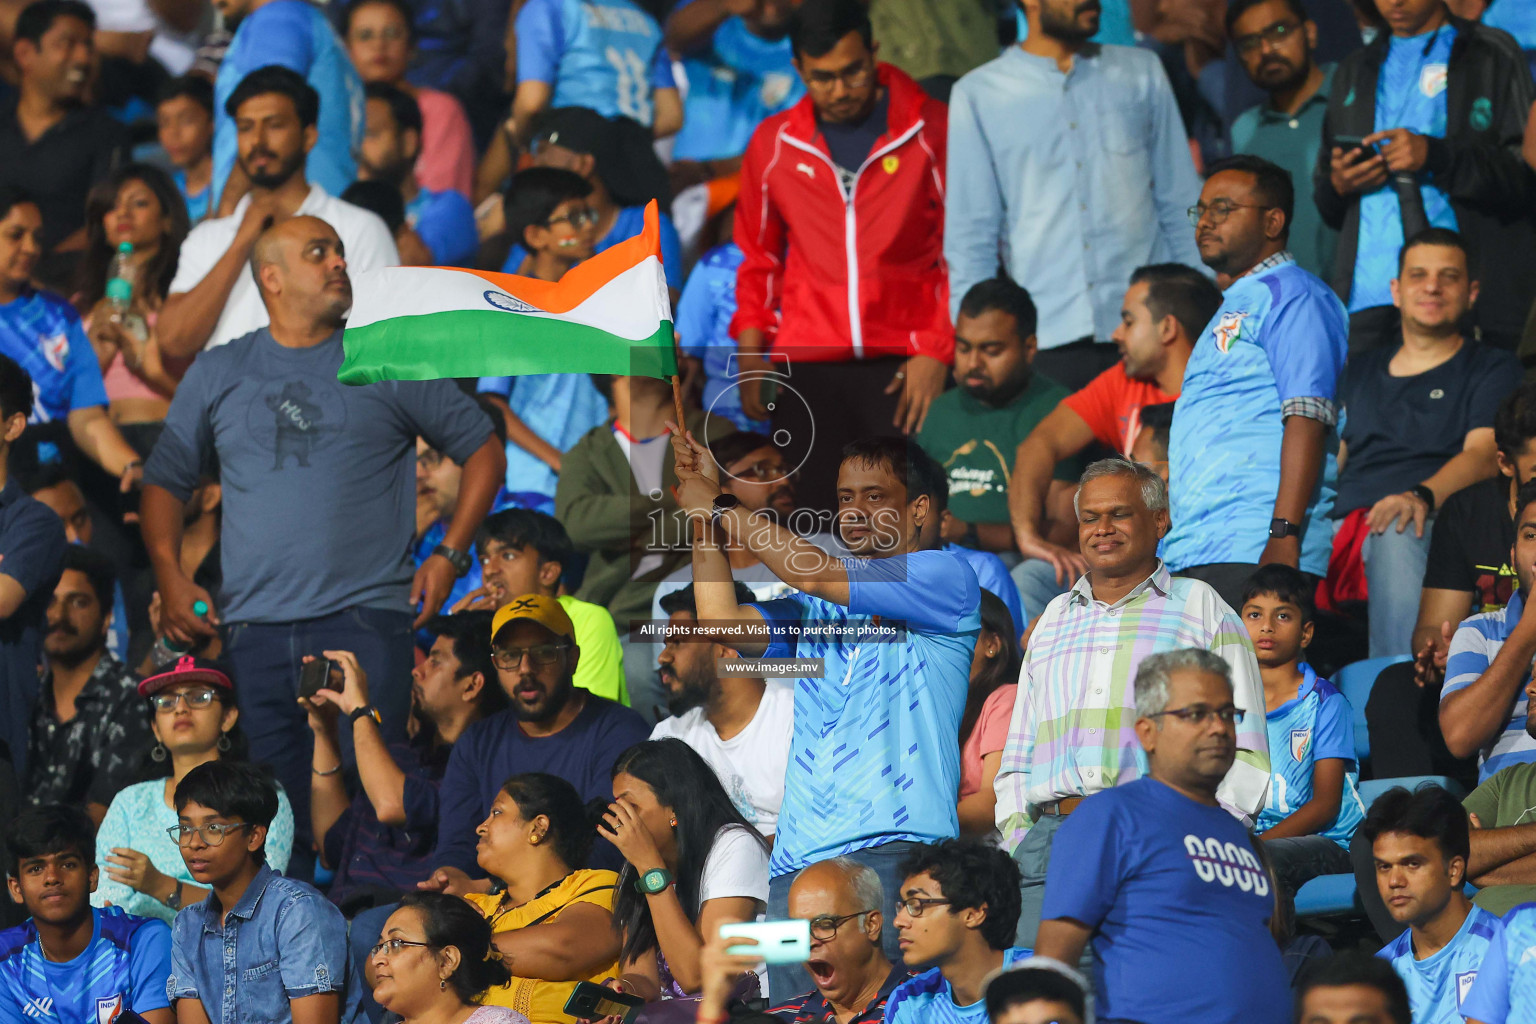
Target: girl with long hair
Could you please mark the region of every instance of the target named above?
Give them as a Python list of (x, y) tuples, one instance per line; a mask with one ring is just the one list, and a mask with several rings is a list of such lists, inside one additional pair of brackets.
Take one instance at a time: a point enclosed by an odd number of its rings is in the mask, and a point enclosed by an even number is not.
[(961, 754), (961, 780), (957, 810), (962, 835), (985, 836), (994, 832), (996, 794), (993, 786), (999, 767), (1015, 700), (1021, 662), (1012, 616), (1003, 601), (985, 588), (981, 593), (981, 625), (970, 669), (968, 696), (959, 731)]
[(618, 988), (651, 1001), (695, 995), (702, 987), (700, 955), (707, 937), (716, 934), (720, 924), (754, 920), (765, 909), (768, 895), (768, 848), (764, 840), (737, 810), (707, 762), (683, 741), (670, 738), (639, 743), (621, 754), (613, 769), (614, 798), (598, 827), (627, 860), (620, 877), (613, 919), (624, 935)]
[[(78, 285), (74, 301), (99, 360), (109, 401), (109, 415), (121, 426), (162, 422), (176, 387), (176, 377), (165, 369), (153, 326), (176, 271), (181, 246), (190, 229), (185, 203), (173, 180), (159, 168), (146, 164), (127, 164), (90, 190), (86, 204), (86, 249), (80, 261)], [(126, 315), (114, 316), (105, 294), (114, 257), (124, 242), (132, 244), (133, 301)]]

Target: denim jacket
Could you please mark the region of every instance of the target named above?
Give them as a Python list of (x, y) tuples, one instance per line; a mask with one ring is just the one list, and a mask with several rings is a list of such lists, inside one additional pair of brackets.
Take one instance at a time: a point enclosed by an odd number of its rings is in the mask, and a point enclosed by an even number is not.
[(173, 927), (171, 972), (166, 985), (170, 1000), (199, 998), (211, 1024), (284, 1024), (292, 1020), (290, 1000), (326, 992), (339, 992), (341, 1000), (340, 1022), (354, 1019), (359, 1001), (359, 983), (350, 976), (346, 923), (339, 910), (311, 885), (281, 876), (264, 864), (221, 927), (222, 908), (213, 894), (179, 912)]

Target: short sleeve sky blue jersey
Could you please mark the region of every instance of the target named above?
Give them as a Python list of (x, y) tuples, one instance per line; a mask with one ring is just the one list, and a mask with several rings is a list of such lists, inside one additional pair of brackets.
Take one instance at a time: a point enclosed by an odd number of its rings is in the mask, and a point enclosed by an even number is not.
[(467, 266), (474, 256), (479, 243), (473, 208), (468, 199), (454, 189), (436, 192), (421, 188), (414, 199), (406, 206), (407, 221), (426, 245), (438, 266)]
[[(965, 703), (971, 659), (979, 626), (979, 585), (967, 562), (944, 551), (925, 551), (881, 559), (842, 558), (849, 572), (850, 602), (846, 607), (800, 593), (755, 605), (774, 632), (766, 657), (824, 658), (822, 677), (796, 679), (793, 736), (779, 826), (770, 863), (772, 877), (794, 872), (815, 861), (898, 840), (930, 842), (958, 834), (959, 749), (955, 739)], [(903, 640), (859, 642), (858, 637), (794, 635), (794, 630), (819, 626), (871, 626), (878, 615), (882, 626), (906, 624)]]
[(582, 106), (608, 117), (624, 116), (648, 126), (654, 121), (653, 88), (673, 86), (670, 61), (662, 47), (662, 30), (653, 18), (630, 0), (528, 0), (516, 17), (518, 82), (539, 81), (553, 86), (551, 107)]
[(1355, 759), (1355, 740), (1351, 704), (1328, 680), (1319, 678), (1308, 664), (1301, 665), (1304, 677), (1297, 696), (1266, 716), (1272, 776), (1267, 802), (1257, 819), (1256, 832), (1268, 831), (1312, 798), (1313, 773), (1316, 760), (1334, 758), (1347, 761), (1339, 813), (1333, 822), (1319, 833), (1346, 849), (1365, 812), (1358, 791), (1358, 769)]
[[(1446, 137), (1448, 61), (1457, 32), (1451, 24), (1415, 37), (1392, 37), (1377, 78), (1374, 129), (1404, 128), (1423, 136), (1441, 138)], [(1401, 205), (1391, 179), (1361, 196), (1359, 230), (1353, 281), (1348, 306), (1350, 312), (1392, 303), (1390, 281), (1397, 276), (1397, 258), (1404, 239)], [(1432, 226), (1456, 230), (1458, 221), (1446, 193), (1433, 184), (1427, 171), (1418, 175), (1425, 216)]]
[[(934, 967), (900, 984), (890, 995), (886, 1007), (885, 1024), (985, 1024), (988, 1020), (985, 998), (965, 1006), (955, 1004), (951, 983), (943, 977), (939, 968)], [(1011, 946), (1003, 951), (1003, 969), (1032, 955), (1030, 950)]]
[(317, 140), (306, 160), (306, 180), (323, 188), (332, 196), (339, 196), (356, 177), (354, 154), (363, 139), (365, 100), (362, 83), (344, 47), (319, 6), (300, 0), (273, 0), (242, 18), (215, 79), (215, 124), (211, 208), (217, 209), (218, 197), (238, 156), (234, 121), (225, 111), (226, 102), (238, 84), (251, 72), (268, 65), (281, 65), (301, 74), (320, 96)]
[(1474, 904), (1470, 914), (1449, 944), (1424, 960), (1415, 959), (1411, 940), (1412, 930), (1406, 930), (1379, 952), (1378, 956), (1389, 961), (1406, 986), (1414, 1024), (1464, 1024), (1464, 1006), (1490, 948), (1502, 940), (1503, 925), (1498, 917)]
[(726, 242), (708, 252), (696, 263), (683, 288), (675, 313), (675, 326), (680, 338), (680, 350), (686, 356), (702, 359), (705, 375), (703, 407), (710, 412), (730, 419), (738, 428), (768, 434), (771, 426), (765, 421), (752, 421), (742, 412), (740, 391), (736, 384), (736, 343), (729, 333), (729, 326), (736, 310), (736, 274), (744, 256), (735, 242)]
[(108, 405), (99, 364), (76, 311), (67, 301), (53, 293), (28, 289), (12, 302), (0, 305), (0, 352), (17, 362), (29, 373), (33, 381), (34, 405), (31, 422), (46, 422), (65, 419), (71, 410)]
[(62, 964), (44, 958), (34, 924), (30, 921), (0, 933), (0, 1024), (107, 1024), (128, 1008), (141, 1013), (170, 1006), (165, 984), (171, 968), (171, 930), (163, 921), (129, 915), (119, 907), (93, 909), (94, 927), (90, 942), (80, 955)]
[(802, 98), (806, 90), (793, 64), (791, 44), (787, 37), (772, 41), (753, 34), (740, 17), (729, 17), (716, 28), (709, 45), (681, 57), (688, 83), (684, 123), (674, 142), (674, 159), (711, 160), (741, 156), (755, 129), (765, 118), (789, 108)]
[[(1163, 557), (1173, 571), (1215, 562), (1257, 563), (1266, 544), (1278, 489), (1283, 428), (1281, 404), (1292, 398), (1335, 399), (1338, 376), (1345, 362), (1348, 325), (1345, 310), (1329, 286), (1289, 260), (1276, 267), (1238, 279), (1227, 289), (1221, 308), (1199, 338), (1188, 363), (1169, 442), (1172, 529), (1165, 540)], [(1327, 517), (1333, 505), (1338, 434), (1331, 428), (1324, 443), (1325, 457), (1320, 482), (1308, 506), (1301, 546), (1300, 569), (1325, 576), (1334, 533)]]
[(1468, 1018), (1487, 1024), (1518, 1024), (1536, 1020), (1536, 903), (1526, 903), (1511, 909), (1502, 920), (1502, 932), (1497, 941), (1491, 943), (1470, 992), (1461, 1003), (1461, 1012)]
[[(507, 396), (510, 407), (530, 430), (563, 453), (575, 444), (585, 433), (608, 420), (608, 403), (585, 372), (560, 374), (533, 374), (516, 377), (484, 377), (479, 380), (478, 391)], [(506, 446), (505, 487), (521, 505), (553, 514), (557, 477), (547, 464), (510, 440)]]

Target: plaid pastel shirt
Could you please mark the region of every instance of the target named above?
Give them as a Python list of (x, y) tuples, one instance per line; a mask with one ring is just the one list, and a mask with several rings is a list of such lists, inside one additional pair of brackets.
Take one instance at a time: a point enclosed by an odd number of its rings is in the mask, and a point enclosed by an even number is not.
[(1263, 807), (1270, 778), (1264, 693), (1256, 656), (1245, 626), (1210, 586), (1195, 580), (1172, 577), (1161, 561), (1153, 574), (1112, 606), (1094, 599), (1087, 574), (1071, 590), (1049, 602), (1032, 635), (1022, 668), (1019, 689), (996, 782), (996, 821), (1008, 850), (1015, 851), (1038, 816), (1038, 804), (1095, 793), (1142, 776), (1147, 764), (1135, 734), (1134, 678), (1142, 658), (1157, 653), (1196, 646), (1214, 652), (1231, 666), (1235, 703), (1245, 714), (1237, 729), (1237, 758), (1217, 794), (1225, 805), (1252, 817)]

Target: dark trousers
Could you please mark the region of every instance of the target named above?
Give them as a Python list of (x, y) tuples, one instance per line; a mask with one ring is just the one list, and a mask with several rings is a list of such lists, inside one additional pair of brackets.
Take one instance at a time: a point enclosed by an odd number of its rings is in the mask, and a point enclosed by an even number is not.
[[(370, 701), (380, 710), (386, 742), (404, 741), (409, 707), (413, 654), (409, 612), (355, 607), (322, 618), (282, 623), (231, 623), (225, 629), (224, 656), (233, 672), (241, 728), (249, 741), (252, 761), (270, 767), (289, 796), (295, 817), (295, 839), (289, 875), (303, 879), (313, 877), (313, 835), (310, 823), (310, 790), (313, 738), (297, 700), (300, 666), (304, 655), (320, 656), (327, 649), (353, 652), (367, 676)], [(353, 762), (350, 728), (339, 730), (345, 763)]]
[[(770, 412), (775, 440), (781, 444), (791, 467), (798, 466), (797, 496), (800, 507), (831, 513), (836, 509), (836, 488), (842, 448), (850, 441), (875, 436), (900, 436), (901, 430), (892, 424), (899, 395), (883, 393), (905, 361), (898, 357), (842, 362), (796, 362), (791, 352), (787, 378), (779, 381)], [(820, 524), (818, 529), (831, 529), (830, 521)]]
[(1120, 360), (1119, 350), (1113, 343), (1096, 341), (1090, 337), (1066, 344), (1038, 350), (1033, 363), (1034, 371), (1053, 380), (1072, 391), (1079, 390), (1101, 373)]
[(1437, 720), (1442, 685), (1419, 687), (1415, 682), (1412, 662), (1389, 665), (1377, 677), (1365, 709), (1370, 741), (1372, 774), (1379, 779), (1426, 775), (1445, 775), (1475, 784), (1477, 774), (1476, 757), (1458, 758), (1448, 752)]
[[(849, 858), (874, 870), (879, 877), (884, 896), (881, 941), (883, 952), (892, 963), (901, 963), (898, 933), (894, 926), (897, 899), (904, 879), (899, 870), (901, 864), (919, 844), (908, 841), (896, 841), (848, 853)], [(814, 984), (808, 972), (799, 964), (768, 966), (769, 996), (772, 1003), (781, 1003), (792, 997), (812, 990)], [(767, 920), (781, 920), (789, 917), (789, 890), (797, 873), (786, 873), (770, 879)]]
[(1316, 834), (1265, 841), (1263, 845), (1271, 860), (1277, 882), (1281, 888), (1292, 896), (1308, 881), (1321, 875), (1347, 873), (1352, 870), (1350, 854), (1332, 839)]

